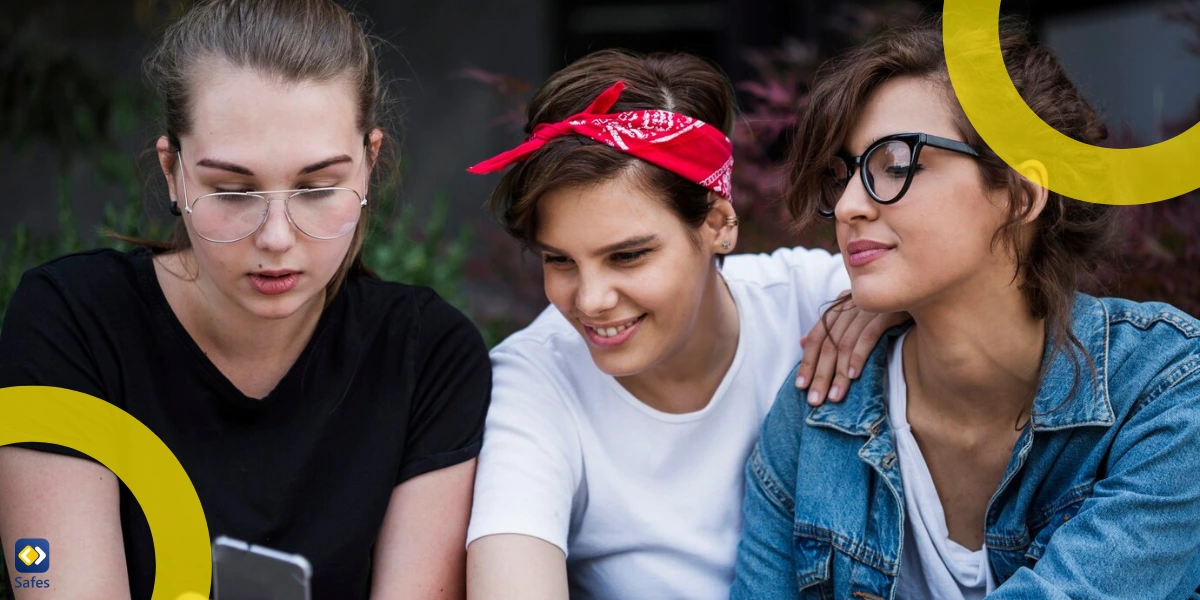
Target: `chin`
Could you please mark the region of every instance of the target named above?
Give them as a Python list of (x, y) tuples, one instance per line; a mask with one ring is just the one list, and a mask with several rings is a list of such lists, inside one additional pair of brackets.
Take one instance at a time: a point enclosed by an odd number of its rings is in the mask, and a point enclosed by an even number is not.
[(606, 350), (601, 350), (589, 347), (592, 360), (599, 370), (606, 374), (615, 378), (626, 377), (636, 375), (646, 370), (650, 362), (631, 348), (618, 351)]
[(246, 311), (258, 318), (266, 320), (281, 320), (296, 315), (309, 303), (304, 299), (298, 296), (290, 296), (285, 294), (278, 297), (256, 298), (244, 304)]
[(891, 313), (907, 311), (910, 303), (897, 292), (900, 286), (882, 278), (860, 277), (851, 280), (851, 290), (855, 304), (864, 311), (875, 313)]

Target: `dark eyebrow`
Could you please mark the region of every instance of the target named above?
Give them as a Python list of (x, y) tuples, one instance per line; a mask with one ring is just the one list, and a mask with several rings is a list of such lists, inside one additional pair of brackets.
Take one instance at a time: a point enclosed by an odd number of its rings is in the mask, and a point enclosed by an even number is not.
[[(249, 169), (243, 166), (215, 159), (204, 158), (197, 162), (197, 165), (231, 172), (236, 174), (248, 176), (254, 176), (254, 173)], [(333, 165), (352, 161), (351, 157), (344, 154), (337, 156), (325, 159), (302, 168), (299, 172), (300, 176), (318, 171)]]
[(656, 235), (652, 234), (644, 236), (632, 238), (603, 247), (596, 252), (596, 255), (609, 254), (628, 250), (643, 246), (655, 241), (658, 239)]
[(312, 173), (336, 164), (353, 162), (350, 156), (344, 154), (323, 160), (305, 167), (298, 172), (302, 175)]
[[(657, 235), (651, 234), (649, 235), (631, 238), (602, 247), (593, 254), (597, 256), (629, 250), (657, 241)], [(531, 245), (538, 250), (563, 255), (569, 255), (567, 253), (548, 245), (535, 240)]]
[(197, 166), (199, 166), (228, 171), (236, 174), (248, 176), (254, 176), (253, 172), (242, 166), (215, 159), (204, 158), (197, 162)]

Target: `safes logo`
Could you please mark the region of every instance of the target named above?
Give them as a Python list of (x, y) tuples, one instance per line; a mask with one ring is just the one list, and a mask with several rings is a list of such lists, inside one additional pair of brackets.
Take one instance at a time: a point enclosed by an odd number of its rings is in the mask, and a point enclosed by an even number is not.
[[(18, 573), (46, 573), (50, 567), (50, 545), (48, 540), (40, 538), (23, 538), (17, 540), (15, 546), (15, 568)], [(17, 589), (34, 588), (50, 588), (50, 580), (36, 577), (23, 577), (19, 575), (13, 580), (13, 587)]]
[(39, 538), (22, 538), (17, 541), (15, 554), (18, 560), (15, 566), (18, 573), (46, 573), (50, 566), (50, 546), (47, 540)]

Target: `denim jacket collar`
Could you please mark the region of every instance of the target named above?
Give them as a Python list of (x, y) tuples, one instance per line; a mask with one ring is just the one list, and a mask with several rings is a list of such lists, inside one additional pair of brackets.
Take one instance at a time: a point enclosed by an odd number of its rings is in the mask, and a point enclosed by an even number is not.
[[(1094, 376), (1086, 357), (1075, 358), (1079, 351), (1053, 351), (1051, 339), (1047, 338), (1042, 369), (1043, 374), (1034, 403), (1032, 422), (1034, 431), (1051, 431), (1083, 426), (1112, 426), (1115, 418), (1108, 392), (1107, 376), (1109, 323), (1106, 308), (1097, 298), (1076, 293), (1072, 316), (1072, 330), (1092, 358), (1095, 368)], [(826, 403), (811, 410), (806, 421), (811, 425), (833, 428), (852, 435), (871, 436), (878, 434), (886, 416), (886, 387), (889, 350), (893, 341), (913, 326), (910, 321), (887, 331), (867, 359), (861, 377), (850, 386), (846, 398), (840, 403)]]

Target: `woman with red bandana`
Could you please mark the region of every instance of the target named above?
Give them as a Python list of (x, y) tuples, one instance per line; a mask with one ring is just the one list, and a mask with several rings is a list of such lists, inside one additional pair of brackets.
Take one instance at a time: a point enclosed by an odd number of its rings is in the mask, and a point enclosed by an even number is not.
[[(841, 258), (819, 250), (781, 249), (770, 255), (728, 256), (737, 241), (738, 223), (730, 189), (733, 100), (728, 81), (708, 63), (686, 54), (640, 56), (605, 50), (591, 55), (554, 74), (533, 96), (528, 111), (528, 142), (470, 169), (481, 174), (509, 167), (490, 202), (510, 233), (543, 258), (545, 291), (553, 307), (492, 351), (494, 389), (476, 483), (468, 545), (468, 592), (473, 598), (728, 598), (740, 529), (743, 468), (781, 378), (793, 370), (803, 351), (795, 341), (819, 322), (823, 306), (849, 287)], [(830, 316), (831, 340), (845, 340), (847, 351), (822, 353), (822, 367), (811, 357), (799, 371), (815, 402), (840, 398), (856, 371), (850, 350), (857, 339), (865, 351), (896, 318), (851, 311)], [(807, 343), (815, 349), (826, 337), (820, 333)]]

